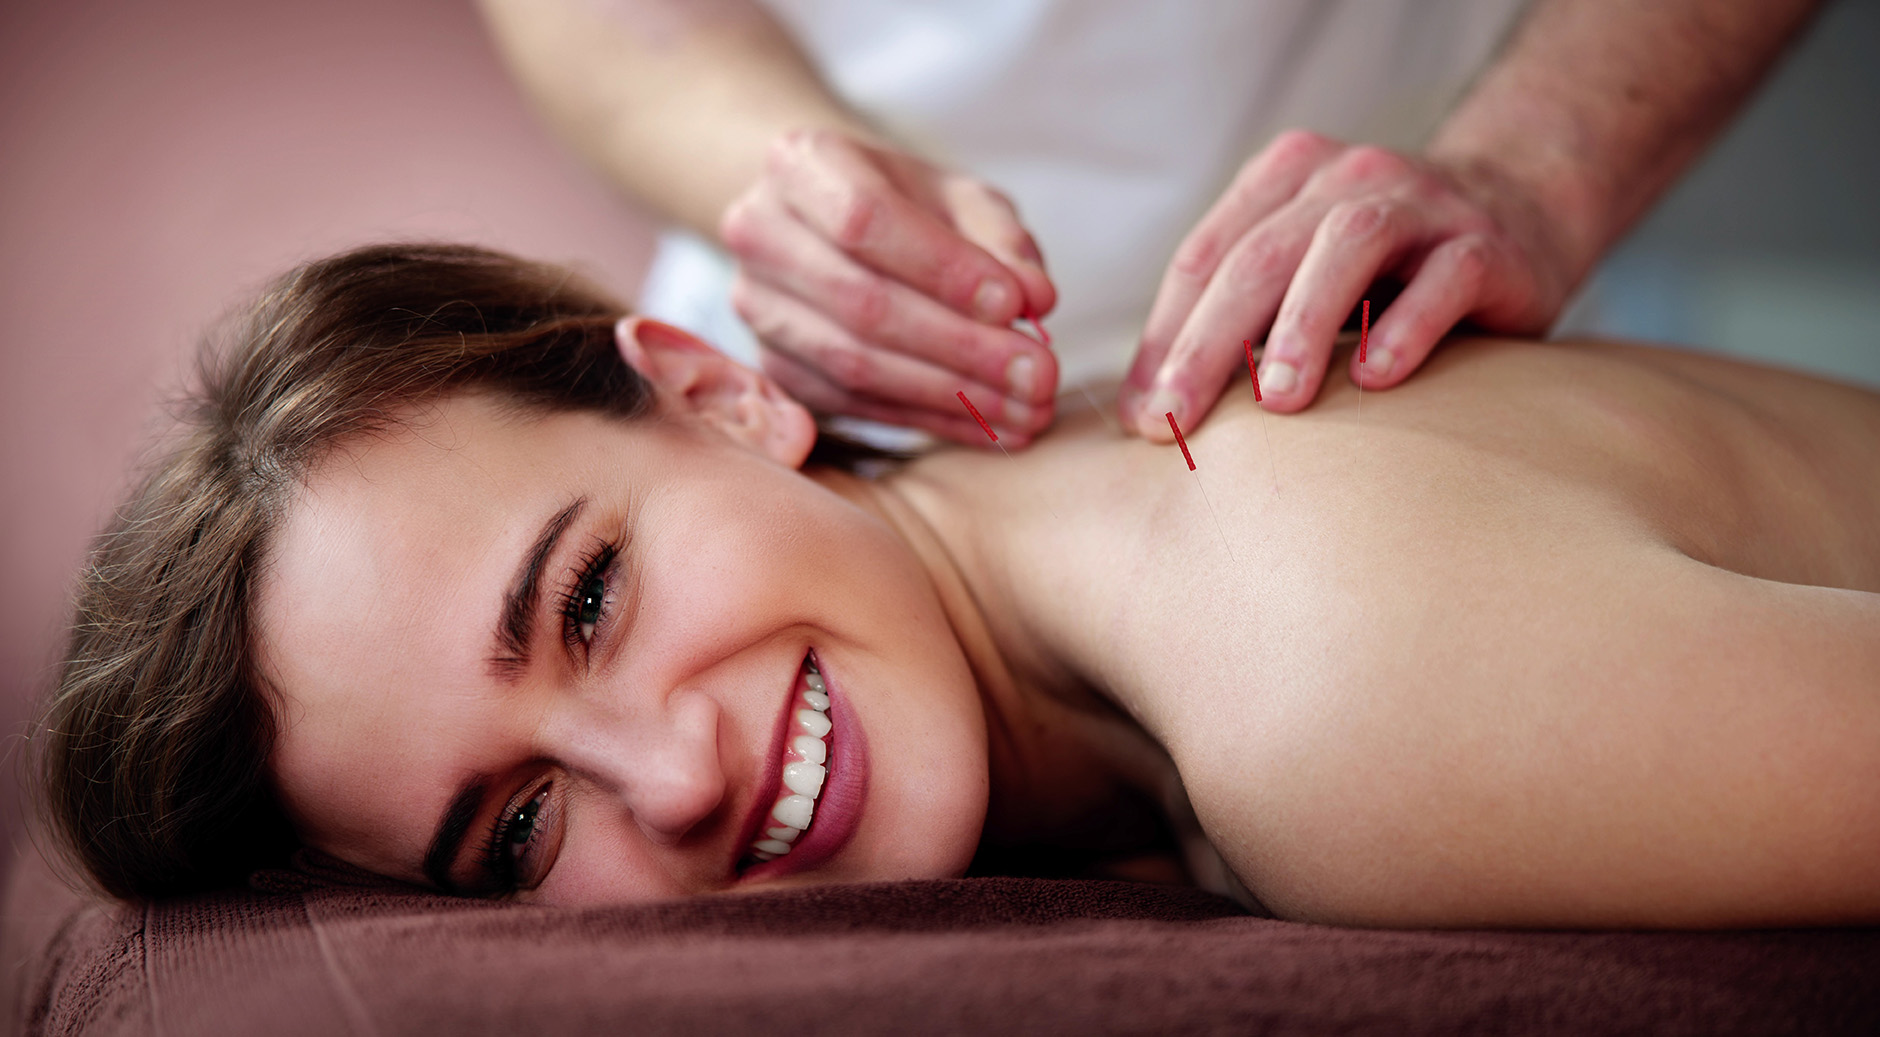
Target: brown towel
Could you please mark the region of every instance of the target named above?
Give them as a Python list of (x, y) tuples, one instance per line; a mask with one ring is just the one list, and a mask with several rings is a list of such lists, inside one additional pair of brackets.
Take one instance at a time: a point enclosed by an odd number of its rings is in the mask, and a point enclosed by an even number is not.
[[(1246, 916), (1232, 902), (1190, 889), (1128, 883), (994, 878), (839, 887), (578, 910), (466, 902), (369, 882), (314, 864), (301, 874), (269, 873), (251, 890), (143, 907), (86, 908), (67, 895), (52, 925), (43, 911), (18, 979), (19, 1021), (30, 1033), (191, 1034), (878, 1033), (1880, 1033), (1880, 930), (1679, 934), (1381, 931), (1307, 925)], [(46, 905), (50, 879), (16, 874), (7, 919), (9, 953), (21, 953), (20, 921)]]

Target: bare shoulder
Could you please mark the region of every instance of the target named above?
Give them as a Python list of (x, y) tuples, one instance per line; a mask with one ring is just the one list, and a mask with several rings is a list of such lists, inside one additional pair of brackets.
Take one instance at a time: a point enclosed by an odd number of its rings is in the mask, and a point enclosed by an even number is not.
[(1395, 609), (1313, 690), (1268, 701), (1238, 748), (1192, 740), (1178, 757), (1197, 813), (1226, 858), (1260, 899), (1285, 917), (1367, 925), (1663, 927), (1872, 924), (1880, 918), (1880, 643), (1880, 594), (1783, 583), (1722, 571), (1665, 547), (1569, 552), (1529, 560), (1532, 580), (1438, 596), (1423, 608), (1447, 614), (1421, 623)]
[(1129, 473), (1159, 504), (1127, 552), (1128, 604), (1085, 651), (1104, 686), (1169, 749), (1208, 835), (1256, 896), (1286, 917), (1358, 924), (1697, 927), (1880, 922), (1880, 657), (1880, 396), (1848, 386), (1642, 347), (1484, 341), (1450, 347), (1415, 381), (1363, 401), (1339, 378), (1306, 413), (1268, 421), (1247, 398), (1227, 398), (1187, 440), (1199, 469), (1146, 453)]

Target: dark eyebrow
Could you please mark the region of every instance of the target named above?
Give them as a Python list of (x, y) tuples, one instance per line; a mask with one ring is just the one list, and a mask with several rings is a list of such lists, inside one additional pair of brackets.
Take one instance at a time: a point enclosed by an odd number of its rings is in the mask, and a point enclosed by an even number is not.
[(453, 798), (444, 813), (423, 859), (422, 871), (439, 889), (454, 893), (457, 888), (450, 877), (452, 867), (460, 853), (463, 841), (481, 805), (488, 787), (488, 776), (474, 775), (466, 781)]
[(523, 560), (505, 595), (493, 639), (496, 647), (489, 660), (492, 674), (511, 684), (526, 671), (529, 664), (535, 613), (540, 600), (542, 570), (560, 539), (589, 501), (583, 496), (549, 518)]

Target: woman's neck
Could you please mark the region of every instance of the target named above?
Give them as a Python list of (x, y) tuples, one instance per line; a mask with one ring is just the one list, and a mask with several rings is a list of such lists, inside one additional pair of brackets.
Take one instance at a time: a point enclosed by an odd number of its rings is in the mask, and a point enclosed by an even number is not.
[[(1016, 466), (1003, 456), (956, 451), (926, 459), (874, 482), (833, 471), (814, 472), (817, 481), (875, 515), (898, 532), (922, 563), (977, 681), (986, 712), (993, 788), (987, 823), (987, 841), (1016, 843), (1038, 838), (1100, 838), (1090, 827), (1116, 812), (1119, 799), (1164, 802), (1174, 771), (1160, 747), (1104, 695), (1081, 646), (1110, 613), (1115, 584), (1089, 586), (1090, 572), (1071, 545), (1083, 529), (1116, 528), (1123, 515), (1081, 508), (1067, 516), (1053, 504), (1050, 473), (1062, 474), (1071, 457), (1047, 457), (1032, 450)], [(1051, 436), (1061, 444), (1078, 432), (1067, 426)]]

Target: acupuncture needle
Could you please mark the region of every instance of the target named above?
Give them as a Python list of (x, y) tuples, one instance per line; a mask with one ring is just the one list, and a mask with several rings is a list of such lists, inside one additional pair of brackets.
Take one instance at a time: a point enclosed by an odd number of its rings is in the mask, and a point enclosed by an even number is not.
[[(999, 440), (998, 436), (975, 407), (962, 390), (956, 393), (962, 403), (979, 424), (992, 441), (1013, 463), (1017, 463), (1016, 459)], [(1060, 523), (1062, 519), (1046, 501), (1047, 508)]]
[(1231, 558), (1238, 564), (1237, 557), (1232, 550), (1231, 541), (1226, 537), (1224, 529), (1199, 477), (1193, 460), (1181, 431), (1171, 411), (1165, 412), (1169, 424), (1189, 469), (1194, 474), (1199, 488)]
[[(1366, 364), (1366, 346), (1368, 335), (1369, 299), (1363, 301), (1362, 306), (1360, 347), (1358, 353), (1361, 368)], [(1362, 405), (1363, 387), (1362, 373), (1358, 380), (1358, 390), (1357, 419), (1360, 437), (1362, 435)]]
[(1243, 340), (1250, 376), (1252, 382), (1257, 408), (1260, 412), (1263, 433), (1266, 443), (1270, 467), (1272, 471), (1276, 497), (1281, 495), (1277, 479), (1276, 462), (1271, 445), (1264, 408), (1258, 406), (1263, 400), (1251, 347), (1250, 340)]
[[(1111, 431), (1120, 435), (1121, 429), (1096, 401), (1084, 384), (1080, 382), (1077, 387), (1087, 402)], [(1052, 347), (1052, 338), (1043, 326), (1040, 319), (1027, 307), (1022, 319), (1029, 321), (1036, 332), (1039, 340), (1048, 350)]]

